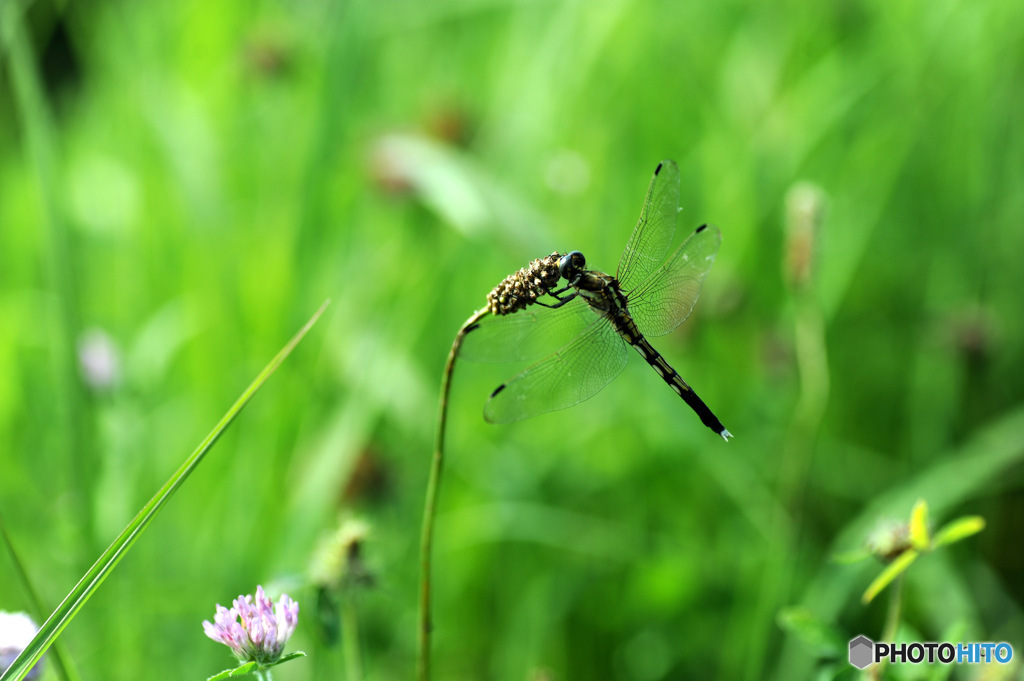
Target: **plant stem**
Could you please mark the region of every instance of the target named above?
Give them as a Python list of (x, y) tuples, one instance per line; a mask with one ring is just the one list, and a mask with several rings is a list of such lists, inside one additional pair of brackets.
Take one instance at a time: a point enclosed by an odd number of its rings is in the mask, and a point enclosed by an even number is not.
[[(900, 622), (902, 605), (902, 593), (905, 574), (901, 574), (896, 580), (892, 587), (885, 627), (882, 634), (881, 640), (887, 642), (895, 642)], [(877, 680), (882, 678), (882, 673), (887, 665), (888, 658), (884, 658), (872, 668), (872, 678)]]
[(66, 487), (75, 510), (74, 515), (80, 525), (77, 535), (84, 545), (91, 547), (93, 536), (91, 499), (89, 495), (97, 467), (92, 446), (91, 423), (78, 377), (75, 344), (80, 327), (71, 232), (63, 206), (58, 134), (42, 84), (39, 69), (24, 18), (29, 2), (8, 0), (0, 3), (0, 58), (5, 51), (10, 64), (9, 70), (15, 111), (23, 129), (26, 160), (34, 172), (42, 210), (40, 243), (43, 250), (44, 278), (41, 285), (52, 294), (53, 303), (45, 313), (49, 336), (55, 393), (50, 429), (59, 440), (50, 445), (53, 450), (67, 453), (62, 462), (53, 464), (54, 471), (65, 471), (66, 478), (58, 481), (60, 488)]
[(889, 608), (887, 615), (886, 625), (883, 635), (883, 641), (894, 641), (898, 630), (901, 615), (902, 593), (905, 575), (901, 574), (897, 579), (893, 586)]
[(826, 337), (826, 320), (817, 297), (815, 278), (815, 242), (821, 227), (824, 197), (819, 190), (797, 185), (787, 195), (786, 256), (783, 267), (794, 318), (793, 338), (799, 382), (799, 393), (780, 454), (774, 504), (769, 520), (772, 540), (767, 548), (749, 642), (745, 647), (746, 661), (743, 678), (749, 680), (764, 678), (770, 638), (763, 635), (766, 626), (773, 621), (782, 605), (790, 601), (795, 579), (793, 557), (799, 553), (806, 509), (805, 489), (829, 395), (830, 381)]
[(363, 679), (359, 646), (358, 621), (353, 594), (343, 594), (341, 606), (343, 655), (345, 659), (346, 675), (347, 681), (360, 681)]
[[(0, 536), (13, 565), (16, 577), (29, 601), (33, 618), (38, 622), (44, 620), (48, 611), (44, 606), (36, 588), (17, 550), (9, 533), (2, 513), (0, 513)], [(57, 640), (53, 649), (52, 658), (58, 677), (64, 681), (80, 681), (81, 677), (68, 654), (62, 641)]]
[(441, 475), (443, 471), (443, 457), (449, 393), (456, 358), (460, 347), (468, 330), (490, 312), (485, 308), (474, 313), (459, 329), (447, 359), (442, 379), (438, 421), (434, 451), (428, 479), (424, 513), (421, 534), (421, 547), (420, 552), (421, 570), (417, 670), (417, 680), (428, 681), (430, 677), (430, 654), (432, 626), (431, 617), (431, 573), (433, 537)]

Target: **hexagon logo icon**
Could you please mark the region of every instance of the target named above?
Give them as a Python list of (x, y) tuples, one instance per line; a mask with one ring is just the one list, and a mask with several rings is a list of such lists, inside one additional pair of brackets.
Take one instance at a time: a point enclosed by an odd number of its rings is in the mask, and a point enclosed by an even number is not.
[(861, 635), (849, 641), (849, 660), (850, 664), (862, 670), (873, 664), (873, 649), (874, 645), (873, 641), (862, 635)]

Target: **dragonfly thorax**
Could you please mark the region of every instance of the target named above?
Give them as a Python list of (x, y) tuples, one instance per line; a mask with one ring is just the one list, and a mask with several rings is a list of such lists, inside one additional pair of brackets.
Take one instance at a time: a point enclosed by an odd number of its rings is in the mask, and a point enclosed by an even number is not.
[(584, 255), (579, 251), (573, 251), (560, 258), (558, 266), (561, 277), (567, 280), (571, 286), (578, 281), (585, 271), (586, 261)]

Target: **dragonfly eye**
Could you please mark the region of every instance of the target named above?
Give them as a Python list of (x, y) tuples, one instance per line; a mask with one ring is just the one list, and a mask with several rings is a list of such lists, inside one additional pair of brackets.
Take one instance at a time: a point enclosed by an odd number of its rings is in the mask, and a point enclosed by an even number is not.
[(586, 263), (585, 258), (581, 252), (577, 251), (573, 251), (562, 257), (559, 261), (559, 271), (562, 278), (572, 282), (585, 267)]

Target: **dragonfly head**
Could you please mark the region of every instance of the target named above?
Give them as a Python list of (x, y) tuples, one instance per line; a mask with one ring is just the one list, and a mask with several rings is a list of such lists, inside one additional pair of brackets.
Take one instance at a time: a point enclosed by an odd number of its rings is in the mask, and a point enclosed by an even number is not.
[(571, 285), (578, 281), (584, 271), (586, 264), (584, 255), (578, 251), (573, 251), (560, 258), (558, 266), (561, 277), (567, 280)]

